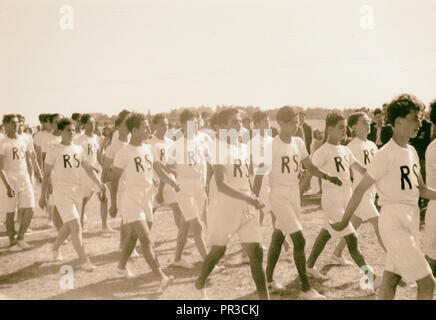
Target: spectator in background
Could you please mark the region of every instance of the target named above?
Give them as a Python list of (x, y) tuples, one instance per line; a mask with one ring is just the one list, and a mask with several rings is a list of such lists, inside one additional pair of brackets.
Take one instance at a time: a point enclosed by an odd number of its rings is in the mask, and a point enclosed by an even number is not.
[(308, 153), (310, 153), (311, 149), (312, 139), (312, 127), (305, 122), (305, 118), (306, 114), (305, 111), (301, 111), (299, 114), (299, 119), (300, 127), (302, 128), (303, 132), (303, 139), (305, 142), (306, 148)]
[(1, 134), (5, 134), (6, 132), (5, 126), (4, 125), (0, 125), (0, 132)]
[(273, 139), (275, 137), (279, 134), (279, 132), (277, 128), (272, 126), (271, 128), (272, 134)]
[[(391, 139), (393, 133), (392, 128), (389, 124), (384, 122), (384, 116), (383, 112), (380, 108), (374, 109), (373, 118), (373, 122), (371, 125), (371, 129), (367, 139), (373, 141), (379, 149)], [(383, 110), (386, 110), (387, 105), (383, 105)]]

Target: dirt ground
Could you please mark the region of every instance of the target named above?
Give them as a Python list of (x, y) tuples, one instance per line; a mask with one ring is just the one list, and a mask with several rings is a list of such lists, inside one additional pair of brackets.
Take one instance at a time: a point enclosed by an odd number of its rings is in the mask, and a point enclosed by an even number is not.
[[(191, 300), (199, 298), (192, 285), (201, 268), (200, 256), (192, 243), (186, 247), (184, 257), (187, 261), (195, 263), (195, 268), (191, 270), (168, 267), (174, 256), (176, 241), (176, 229), (171, 211), (161, 209), (156, 215), (152, 232), (155, 251), (165, 272), (175, 277), (175, 282), (161, 295), (156, 294), (158, 281), (143, 258), (130, 259), (128, 266), (136, 274), (136, 279), (126, 280), (117, 275), (116, 270), (119, 257), (119, 232), (114, 233), (107, 237), (100, 235), (99, 215), (96, 198), (93, 197), (87, 210), (89, 217), (89, 232), (84, 235), (86, 250), (91, 260), (98, 267), (92, 274), (81, 270), (74, 270), (74, 287), (70, 289), (63, 289), (61, 268), (66, 265), (77, 266), (78, 260), (70, 242), (61, 248), (64, 260), (59, 263), (47, 261), (51, 258), (51, 247), (54, 237), (38, 241), (30, 242), (32, 249), (16, 253), (0, 250), (0, 297), (11, 299), (138, 299)], [(224, 270), (211, 276), (208, 285), (208, 292), (211, 299), (223, 300), (244, 299), (258, 299), (248, 264), (241, 264), (241, 248), (235, 235), (230, 242), (225, 256), (222, 261)], [(317, 268), (331, 279), (325, 281), (311, 280), (313, 287), (331, 299), (375, 299), (375, 295), (367, 295), (360, 288), (361, 273), (356, 266), (345, 267), (330, 263), (330, 257), (337, 240), (331, 240), (318, 260)], [(272, 295), (271, 299), (299, 299), (300, 285), (292, 258), (292, 250), (288, 252), (283, 250), (275, 271), (275, 280), (286, 285), (287, 291), (280, 295)], [(303, 204), (301, 218), (306, 239), (306, 252), (308, 256), (316, 237), (322, 226), (323, 216), (319, 206), (319, 199), (306, 198)], [(366, 260), (375, 270), (378, 275), (382, 272), (382, 251), (378, 244), (371, 225), (365, 223), (359, 230), (359, 245)], [(268, 215), (263, 222), (263, 245), (268, 247), (272, 230), (271, 219)], [(416, 288), (407, 287), (397, 289), (397, 299), (416, 299)], [(38, 208), (31, 228), (41, 229), (47, 221), (43, 214)], [(118, 221), (113, 221), (112, 226), (117, 228)], [(264, 250), (264, 263), (266, 267), (266, 252)], [(350, 259), (346, 249), (344, 255)]]

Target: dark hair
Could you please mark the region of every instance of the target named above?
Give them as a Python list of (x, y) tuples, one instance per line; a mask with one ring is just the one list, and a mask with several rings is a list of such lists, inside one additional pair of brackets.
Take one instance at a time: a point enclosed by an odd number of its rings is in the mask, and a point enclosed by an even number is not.
[(280, 108), (276, 116), (276, 121), (279, 122), (283, 122), (287, 123), (288, 122), (294, 117), (298, 115), (298, 114), (295, 108), (290, 106), (285, 106), (281, 108)]
[(56, 114), (49, 114), (47, 117), (48, 122), (47, 120), (47, 122), (52, 123), (54, 122), (54, 119), (60, 116), (58, 113), (54, 113)]
[(47, 114), (43, 113), (45, 114), (39, 114), (38, 118), (40, 123), (41, 123), (41, 124), (46, 122)]
[(241, 112), (239, 109), (231, 107), (223, 110), (219, 112), (218, 119), (218, 126), (220, 127), (224, 125), (227, 125), (228, 121), (232, 116)]
[(184, 110), (180, 115), (179, 120), (181, 124), (186, 123), (189, 119), (198, 118), (198, 113), (195, 111), (187, 109), (188, 110)]
[(389, 123), (393, 126), (395, 125), (395, 120), (398, 118), (404, 118), (413, 110), (419, 112), (424, 110), (425, 108), (424, 104), (415, 96), (410, 94), (401, 94), (393, 99), (389, 104), (387, 110), (387, 118)]
[(343, 116), (336, 112), (330, 112), (332, 113), (328, 113), (325, 120), (326, 128), (326, 133), (328, 127), (335, 127), (339, 121), (345, 120)]
[(382, 110), (380, 108), (376, 108), (373, 113), (374, 117), (375, 116), (378, 114), (382, 114)]
[(61, 131), (63, 131), (65, 128), (66, 127), (70, 125), (75, 124), (75, 123), (72, 119), (68, 118), (61, 118), (57, 123), (57, 129)]
[(157, 125), (161, 119), (162, 120), (166, 118), (166, 117), (163, 113), (159, 113), (155, 115), (152, 119), (152, 123), (153, 125)]
[(268, 118), (269, 116), (267, 112), (263, 111), (258, 111), (254, 113), (252, 118), (254, 123), (257, 123)]
[(126, 125), (128, 129), (129, 132), (132, 132), (134, 128), (139, 128), (141, 124), (141, 122), (145, 120), (146, 119), (144, 115), (140, 113), (132, 113), (126, 121)]
[(23, 115), (19, 114), (15, 115), (17, 116), (19, 121), (23, 120), (24, 121), (25, 121), (25, 117)]
[(71, 117), (71, 119), (77, 122), (78, 121), (81, 119), (81, 114), (79, 113), (73, 113)]
[(7, 114), (3, 116), (2, 124), (3, 122), (3, 124), (7, 124), (15, 117), (19, 118), (16, 116), (18, 115), (12, 114)]
[(120, 112), (118, 117), (115, 122), (115, 127), (119, 127), (130, 113), (129, 111), (125, 110), (124, 110)]
[(436, 124), (436, 99), (431, 102), (430, 103), (430, 115), (429, 113), (430, 120), (435, 126)]
[(366, 114), (367, 113), (359, 111), (361, 112), (355, 112), (349, 116), (348, 121), (348, 125), (350, 128), (357, 124), (360, 118), (366, 115)]
[(91, 115), (89, 114), (83, 114), (80, 118), (80, 123), (84, 125), (88, 123), (88, 122), (91, 117)]

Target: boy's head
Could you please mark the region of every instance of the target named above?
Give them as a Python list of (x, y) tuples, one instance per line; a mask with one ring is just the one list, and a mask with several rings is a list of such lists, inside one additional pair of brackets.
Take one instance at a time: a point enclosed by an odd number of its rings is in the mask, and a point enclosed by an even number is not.
[(280, 127), (281, 132), (292, 135), (295, 135), (297, 131), (299, 124), (299, 119), (298, 114), (295, 108), (289, 106), (285, 106), (281, 108), (280, 108), (276, 116), (276, 120)]
[(233, 129), (237, 132), (241, 131), (242, 125), (242, 115), (240, 111), (236, 108), (227, 108), (229, 109), (222, 110), (219, 114), (218, 121), (220, 130), (221, 129), (225, 129), (229, 130)]
[(328, 139), (329, 139), (335, 142), (339, 142), (341, 140), (346, 138), (347, 134), (347, 125), (346, 125), (344, 117), (338, 113), (332, 112), (334, 113), (329, 113), (326, 117), (326, 127), (325, 132), (327, 135)]
[(180, 114), (179, 119), (183, 132), (188, 133), (188, 125), (193, 125), (193, 133), (197, 135), (198, 129), (198, 124), (199, 126), (198, 119), (198, 114), (197, 112), (192, 110), (186, 109)]
[(352, 114), (351, 114), (348, 119), (348, 126), (355, 132), (357, 136), (361, 137), (365, 136), (366, 137), (370, 132), (370, 125), (371, 121), (368, 116), (365, 112), (356, 112)]
[(270, 129), (270, 119), (268, 113), (264, 111), (258, 111), (253, 114), (254, 129), (255, 128), (256, 129), (265, 130)]
[(400, 130), (410, 138), (415, 137), (421, 125), (422, 112), (425, 108), (425, 106), (416, 96), (408, 94), (401, 94), (393, 99), (389, 104), (387, 108), (387, 117), (389, 122), (394, 129)]
[(315, 129), (313, 133), (314, 137), (315, 140), (322, 141), (323, 139), (323, 135), (321, 130)]
[(153, 129), (155, 130), (157, 135), (159, 136), (163, 136), (167, 132), (169, 125), (169, 123), (167, 118), (163, 113), (159, 113), (154, 116), (152, 120)]
[(70, 142), (73, 140), (75, 133), (75, 126), (76, 124), (72, 119), (68, 118), (62, 118), (57, 121), (57, 129), (61, 132), (62, 140), (66, 142)]
[(80, 118), (80, 122), (83, 127), (86, 130), (88, 130), (93, 133), (96, 128), (96, 122), (94, 118), (89, 114), (83, 114)]
[(3, 118), (2, 122), (5, 127), (5, 129), (6, 133), (10, 134), (14, 134), (18, 132), (19, 128), (19, 120), (17, 116), (18, 115), (12, 114), (6, 114), (8, 115), (4, 115)]
[(128, 130), (132, 135), (132, 138), (137, 137), (143, 140), (147, 139), (148, 135), (150, 131), (148, 122), (146, 119), (144, 114), (138, 113), (132, 113), (128, 118), (126, 121), (126, 125)]
[(382, 125), (383, 121), (383, 113), (381, 109), (380, 108), (376, 108), (373, 113), (373, 118), (375, 123), (379, 125)]

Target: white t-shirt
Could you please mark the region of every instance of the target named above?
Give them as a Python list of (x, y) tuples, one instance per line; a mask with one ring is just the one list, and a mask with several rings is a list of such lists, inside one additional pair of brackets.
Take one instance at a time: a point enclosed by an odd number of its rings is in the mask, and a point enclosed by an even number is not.
[(166, 153), (169, 148), (174, 142), (174, 141), (166, 137), (162, 140), (157, 137), (154, 134), (152, 137), (147, 143), (151, 145), (154, 149), (155, 154), (157, 155), (159, 160), (164, 163), (166, 162)]
[[(325, 142), (320, 148), (316, 150), (312, 157), (313, 164), (326, 173), (331, 176), (335, 176), (340, 178), (342, 182), (342, 186), (351, 186), (350, 171), (350, 167), (357, 161), (351, 150), (347, 146), (339, 145), (333, 145), (327, 142)], [(337, 190), (337, 186), (325, 180), (322, 180), (323, 191)]]
[(33, 138), (34, 144), (36, 146), (41, 147), (42, 143), (45, 139), (50, 133), (46, 131), (40, 131), (36, 133)]
[(286, 143), (282, 141), (279, 135), (277, 135), (272, 142), (272, 158), (269, 165), (265, 162), (265, 166), (271, 167), (270, 176), (270, 184), (271, 188), (281, 186), (293, 186), (298, 185), (299, 181), (298, 177), (301, 166), (301, 161), (309, 156), (303, 139), (299, 137), (293, 136), (290, 143)]
[[(272, 145), (274, 138), (268, 135), (263, 136), (257, 135), (249, 141), (250, 154), (252, 162), (253, 168), (254, 173), (260, 173), (260, 167), (267, 163), (272, 163)], [(262, 172), (265, 173), (262, 182), (262, 186), (269, 186), (270, 182), (269, 181), (269, 173)]]
[(167, 154), (167, 163), (171, 164), (175, 164), (178, 179), (179, 177), (200, 177), (204, 179), (205, 172), (204, 171), (207, 166), (206, 160), (208, 155), (208, 146), (203, 137), (196, 136), (192, 139), (187, 139), (184, 137), (179, 139), (169, 147)]
[(140, 146), (133, 146), (130, 144), (126, 144), (116, 153), (113, 166), (120, 169), (124, 169), (120, 180), (125, 184), (126, 187), (131, 186), (145, 187), (153, 185), (153, 162), (156, 157), (151, 146), (147, 144), (143, 144)]
[(249, 149), (247, 144), (240, 144), (236, 145), (227, 143), (221, 140), (217, 140), (217, 143), (221, 144), (219, 147), (219, 152), (226, 150), (225, 157), (222, 157), (224, 161), (219, 165), (224, 165), (225, 169), (226, 181), (230, 186), (236, 189), (243, 191), (250, 191), (250, 183), (249, 179), (250, 177), (249, 173), (250, 157)]
[(395, 203), (401, 203), (413, 205), (417, 205), (419, 197), (418, 178), (420, 171), (419, 159), (416, 150), (410, 145), (404, 148), (400, 146), (392, 139), (382, 148), (378, 151), (368, 168), (367, 172), (371, 178), (375, 180), (376, 185), (380, 198), (380, 205)]
[(98, 166), (97, 154), (100, 147), (99, 141), (99, 137), (98, 136), (94, 134), (90, 138), (88, 135), (84, 134), (82, 135), (81, 135), (76, 139), (75, 144), (82, 146), (85, 152), (84, 156), (87, 161), (91, 166), (96, 167)]
[(55, 144), (60, 144), (62, 139), (63, 138), (59, 135), (60, 136), (56, 136), (51, 133), (47, 135), (46, 135), (44, 139), (41, 143), (41, 149), (42, 153), (47, 153), (50, 147)]
[(426, 150), (425, 156), (426, 174), (426, 184), (428, 187), (436, 189), (436, 140), (433, 140), (429, 145)]
[(128, 144), (128, 142), (126, 142), (122, 141), (118, 139), (113, 142), (112, 142), (106, 151), (105, 156), (106, 157), (110, 159), (114, 159), (116, 155), (117, 152), (124, 146)]
[(66, 145), (60, 143), (51, 145), (47, 153), (45, 163), (49, 165), (53, 166), (52, 182), (54, 187), (59, 186), (70, 186), (72, 187), (81, 185), (81, 178), (82, 162), (86, 160), (84, 156), (84, 151), (82, 147), (76, 144)]
[[(369, 140), (364, 141), (358, 138), (354, 138), (353, 140), (349, 142), (347, 146), (353, 153), (353, 154), (357, 160), (364, 168), (368, 168), (368, 167), (378, 150), (378, 149), (375, 143)], [(357, 171), (353, 171), (353, 188), (355, 188), (360, 182), (363, 176)], [(375, 191), (375, 187), (371, 187), (371, 191)]]
[(6, 136), (0, 141), (0, 155), (4, 156), (4, 169), (8, 172), (20, 173), (27, 174), (27, 170), (26, 153), (33, 151), (33, 144), (26, 136), (22, 135), (18, 135), (16, 139), (12, 139)]
[[(115, 143), (114, 142), (119, 140), (119, 131), (117, 130), (115, 130), (112, 137), (111, 143)], [(129, 132), (127, 139), (129, 142), (130, 140), (131, 134)]]

